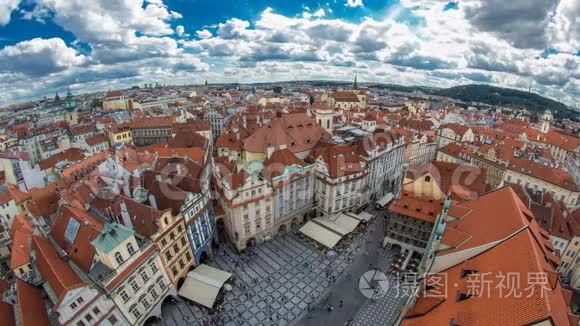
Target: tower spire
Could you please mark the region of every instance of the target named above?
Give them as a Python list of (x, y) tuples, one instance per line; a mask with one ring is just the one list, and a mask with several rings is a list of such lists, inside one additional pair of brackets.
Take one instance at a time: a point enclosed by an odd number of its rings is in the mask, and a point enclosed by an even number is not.
[(357, 76), (355, 73), (355, 76), (353, 86), (353, 90), (358, 90), (357, 80)]

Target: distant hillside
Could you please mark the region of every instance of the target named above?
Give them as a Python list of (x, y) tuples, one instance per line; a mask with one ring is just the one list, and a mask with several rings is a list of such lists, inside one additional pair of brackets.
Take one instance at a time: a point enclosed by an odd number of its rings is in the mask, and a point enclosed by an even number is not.
[(567, 108), (564, 104), (541, 96), (537, 94), (513, 89), (496, 87), (487, 85), (472, 84), (470, 85), (459, 86), (443, 89), (433, 90), (430, 94), (449, 97), (468, 102), (479, 102), (494, 105), (499, 105), (517, 108), (525, 108), (533, 112), (539, 113), (549, 108), (558, 118), (572, 118), (579, 119), (578, 113)]

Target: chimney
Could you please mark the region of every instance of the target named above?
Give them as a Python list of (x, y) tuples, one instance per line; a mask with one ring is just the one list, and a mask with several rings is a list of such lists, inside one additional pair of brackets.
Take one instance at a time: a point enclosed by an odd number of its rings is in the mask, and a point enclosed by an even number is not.
[(130, 228), (133, 228), (133, 225), (129, 214), (127, 208), (125, 201), (122, 201), (120, 205), (121, 211), (121, 216), (124, 225)]
[(151, 207), (157, 210), (158, 208), (156, 203), (155, 196), (153, 194), (149, 194), (149, 202)]

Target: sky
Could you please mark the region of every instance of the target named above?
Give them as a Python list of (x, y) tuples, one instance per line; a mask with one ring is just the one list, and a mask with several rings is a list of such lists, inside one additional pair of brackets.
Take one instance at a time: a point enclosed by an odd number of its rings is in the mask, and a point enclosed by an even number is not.
[(360, 82), (370, 82), (447, 87), (473, 83), (483, 83), (532, 91), (573, 106), (580, 106), (580, 0), (574, 0), (329, 0), (325, 1), (261, 0), (0, 0), (0, 106), (63, 93), (70, 87), (73, 94), (126, 88), (147, 83), (189, 84), (207, 82), (261, 82), (295, 80), (352, 80), (356, 73)]

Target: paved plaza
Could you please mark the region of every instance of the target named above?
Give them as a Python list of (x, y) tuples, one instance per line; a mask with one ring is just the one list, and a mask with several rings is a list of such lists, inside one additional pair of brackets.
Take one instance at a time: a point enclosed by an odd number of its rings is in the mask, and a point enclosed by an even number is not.
[[(375, 326), (387, 326), (394, 325), (396, 319), (407, 299), (406, 290), (405, 285), (401, 286), (397, 277), (387, 273), (388, 284), (389, 284), (387, 291), (378, 298), (372, 300), (368, 299), (354, 317), (351, 325), (356, 326), (367, 326), (371, 325)], [(382, 271), (393, 260), (395, 253), (390, 251), (384, 251), (379, 254), (379, 266), (383, 266)]]
[[(176, 304), (168, 304), (163, 306), (163, 321), (165, 325), (253, 325), (336, 324), (351, 320), (356, 315), (356, 321), (363, 321), (365, 316), (373, 316), (375, 312), (380, 313), (381, 309), (373, 309), (376, 305), (369, 305), (358, 289), (358, 279), (361, 274), (373, 267), (384, 264), (387, 257), (383, 253), (383, 263), (379, 261), (383, 250), (379, 248), (383, 233), (382, 218), (370, 224), (366, 230), (353, 239), (348, 249), (331, 257), (326, 256), (312, 244), (292, 232), (277, 236), (266, 242), (258, 245), (250, 252), (238, 254), (230, 244), (223, 244), (215, 253), (210, 265), (235, 275), (235, 281), (231, 291), (224, 291), (223, 302), (218, 310), (210, 315), (206, 308), (182, 300)], [(343, 300), (343, 307), (330, 313), (324, 308), (332, 302), (337, 309), (339, 300)], [(398, 309), (399, 305), (393, 304), (392, 309)], [(385, 318), (383, 309), (383, 323)]]

